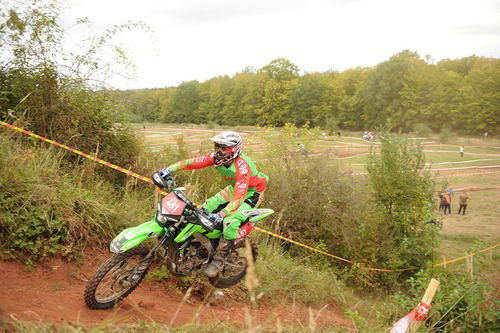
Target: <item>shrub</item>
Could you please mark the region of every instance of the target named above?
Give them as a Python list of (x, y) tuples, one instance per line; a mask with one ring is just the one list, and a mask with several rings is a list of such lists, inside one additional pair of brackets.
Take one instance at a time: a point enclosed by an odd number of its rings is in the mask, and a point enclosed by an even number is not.
[[(54, 151), (51, 147), (30, 148), (0, 136), (3, 143), (0, 147), (0, 248), (4, 256), (15, 258), (27, 257), (35, 260), (54, 253), (69, 255), (82, 248), (91, 241), (96, 245), (102, 245), (112, 239), (117, 231), (125, 227), (128, 218), (135, 225), (147, 219), (147, 215), (144, 211), (144, 196), (141, 201), (129, 194), (136, 205), (128, 205), (130, 199), (121, 197), (108, 185), (97, 177), (83, 174), (81, 170), (65, 167), (64, 156), (69, 154), (61, 150)], [(123, 206), (127, 206), (127, 218), (122, 217)], [(144, 195), (138, 191), (137, 196)]]
[(434, 183), (429, 171), (425, 169), (425, 158), (420, 145), (409, 140), (407, 136), (387, 132), (380, 135), (382, 144), (379, 152), (372, 148), (370, 152), (367, 168), (369, 184), (371, 188), (372, 200), (376, 208), (378, 216), (371, 225), (367, 225), (365, 231), (365, 251), (378, 253), (377, 262), (386, 267), (395, 268), (402, 268), (411, 266), (422, 267), (432, 254), (427, 246), (431, 241), (432, 231), (424, 225), (431, 217), (434, 206)]
[(388, 324), (392, 324), (412, 310), (420, 301), (432, 276), (440, 281), (439, 289), (433, 299), (428, 317), (425, 322), (425, 326), (432, 332), (443, 332), (454, 331), (455, 327), (465, 332), (496, 332), (500, 318), (493, 297), (494, 288), (477, 278), (473, 278), (460, 271), (440, 270), (436, 272), (421, 271), (406, 282), (407, 288), (404, 292), (399, 292), (391, 296), (391, 301), (380, 308), (385, 310), (379, 312), (378, 316), (382, 321), (386, 320)]

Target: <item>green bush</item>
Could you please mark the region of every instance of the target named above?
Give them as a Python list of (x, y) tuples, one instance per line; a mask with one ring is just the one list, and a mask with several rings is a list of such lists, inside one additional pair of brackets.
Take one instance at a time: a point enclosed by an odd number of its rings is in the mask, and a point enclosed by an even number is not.
[[(22, 145), (13, 140), (0, 136), (2, 143), (0, 147), (0, 249), (4, 256), (15, 258), (27, 257), (35, 260), (54, 253), (69, 255), (74, 253), (90, 243), (99, 247), (110, 241), (116, 233), (128, 224), (138, 224), (147, 219), (151, 212), (145, 213), (145, 195), (140, 191), (134, 194), (121, 195), (122, 191), (115, 192), (113, 188), (88, 171), (85, 176), (82, 170), (66, 166), (64, 160), (67, 152), (49, 147), (33, 148)], [(122, 210), (127, 206), (127, 217), (123, 217)], [(93, 163), (92, 167), (100, 167)]]

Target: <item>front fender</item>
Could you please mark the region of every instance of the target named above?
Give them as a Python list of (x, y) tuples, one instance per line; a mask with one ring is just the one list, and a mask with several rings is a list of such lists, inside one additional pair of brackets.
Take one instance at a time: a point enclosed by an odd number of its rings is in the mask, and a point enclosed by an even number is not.
[(141, 243), (146, 239), (151, 237), (155, 237), (162, 236), (165, 231), (164, 228), (157, 223), (154, 217), (149, 221), (144, 223), (138, 226), (125, 229), (117, 236), (113, 240), (110, 245), (110, 251), (116, 253), (120, 253), (125, 252), (135, 247)]

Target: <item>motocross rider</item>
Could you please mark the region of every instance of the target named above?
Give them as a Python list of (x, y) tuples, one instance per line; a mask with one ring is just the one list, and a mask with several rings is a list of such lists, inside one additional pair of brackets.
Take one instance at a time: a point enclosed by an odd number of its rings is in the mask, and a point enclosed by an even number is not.
[(241, 152), (242, 148), (242, 137), (234, 131), (224, 131), (210, 139), (214, 144), (215, 152), (177, 162), (157, 172), (164, 179), (168, 179), (176, 170), (191, 170), (214, 166), (224, 179), (230, 184), (205, 202), (203, 206), (210, 213), (209, 218), (214, 227), (223, 222), (223, 236), (220, 240), (212, 261), (209, 266), (205, 269), (204, 274), (209, 277), (215, 277), (222, 270), (226, 256), (231, 250), (237, 237), (240, 225), (246, 218), (241, 211), (258, 207), (263, 200), (263, 194), (270, 177), (258, 171), (255, 163)]

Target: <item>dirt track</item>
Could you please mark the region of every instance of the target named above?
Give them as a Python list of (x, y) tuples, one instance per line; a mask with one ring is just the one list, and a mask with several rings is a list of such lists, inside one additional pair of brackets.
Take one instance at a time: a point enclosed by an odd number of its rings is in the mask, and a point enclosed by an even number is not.
[[(181, 301), (183, 297), (171, 289), (167, 291), (164, 284), (157, 282), (145, 281), (126, 299), (119, 306), (109, 310), (92, 310), (86, 307), (83, 300), (83, 293), (87, 280), (106, 254), (95, 256), (93, 263), (80, 265), (59, 259), (52, 259), (37, 265), (35, 270), (31, 272), (21, 264), (13, 262), (0, 262), (0, 320), (16, 318), (16, 319), (59, 324), (71, 323), (79, 325), (90, 326), (103, 322), (120, 323), (134, 323), (140, 320), (169, 324), (177, 327), (192, 322), (207, 324), (223, 321), (239, 323), (244, 328), (245, 322), (243, 308), (249, 304), (241, 304), (223, 297), (205, 304), (200, 298), (192, 297), (185, 302)], [(279, 306), (271, 307), (263, 305), (251, 310), (252, 322), (274, 325), (278, 317), (283, 325), (299, 324), (308, 327), (309, 313), (306, 307), (279, 304)], [(351, 322), (329, 306), (320, 310), (313, 309), (317, 326), (352, 326)]]

